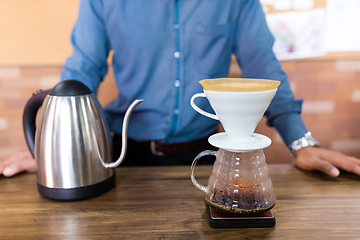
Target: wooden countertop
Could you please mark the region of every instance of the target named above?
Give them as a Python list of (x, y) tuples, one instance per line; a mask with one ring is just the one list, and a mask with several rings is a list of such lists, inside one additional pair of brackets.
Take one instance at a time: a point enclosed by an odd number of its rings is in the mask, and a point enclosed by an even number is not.
[[(117, 171), (117, 184), (115, 188), (105, 194), (88, 200), (71, 202), (59, 202), (46, 199), (40, 196), (37, 190), (35, 174), (24, 173), (11, 178), (0, 177), (0, 239), (351, 239), (360, 239), (360, 177), (347, 173), (342, 173), (340, 177), (333, 179), (320, 173), (305, 172), (287, 164), (269, 164), (270, 173), (277, 199), (276, 204), (272, 211), (277, 219), (275, 228), (246, 229), (234, 228), (217, 229), (210, 227), (203, 198), (204, 194), (192, 185), (189, 175), (190, 167), (135, 167), (131, 168), (119, 167)], [(210, 173), (212, 166), (197, 166), (195, 172), (198, 181), (205, 184)]]

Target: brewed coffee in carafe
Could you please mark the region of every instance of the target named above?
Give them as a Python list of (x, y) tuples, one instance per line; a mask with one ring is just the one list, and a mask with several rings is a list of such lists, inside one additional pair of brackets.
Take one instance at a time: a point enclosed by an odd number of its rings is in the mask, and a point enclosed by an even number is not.
[[(275, 204), (275, 194), (273, 190), (271, 179), (269, 178), (267, 165), (265, 160), (265, 156), (262, 149), (246, 152), (230, 152), (220, 148), (218, 151), (208, 151), (208, 154), (217, 156), (207, 185), (199, 188), (205, 192), (205, 200), (207, 204), (221, 211), (240, 214), (254, 214), (264, 212), (272, 208)], [(192, 181), (197, 183), (192, 172)], [(194, 167), (199, 158), (198, 156), (193, 164)]]
[[(268, 169), (263, 149), (271, 144), (271, 140), (267, 137), (253, 132), (276, 93), (279, 81), (257, 79), (225, 78), (222, 79), (207, 79), (200, 82), (204, 89), (204, 93), (199, 93), (194, 95), (191, 100), (192, 107), (201, 114), (220, 121), (224, 128), (225, 132), (218, 133), (209, 137), (209, 143), (220, 149), (217, 151), (204, 151), (198, 154), (194, 160), (191, 167), (191, 179), (194, 185), (199, 189), (205, 192), (205, 200), (208, 205), (220, 211), (244, 215), (263, 213), (274, 207), (276, 198), (273, 188), (271, 180), (268, 173)], [(216, 156), (216, 160), (214, 164), (212, 173), (209, 178), (207, 186), (203, 186), (197, 182), (194, 176), (194, 172), (195, 166), (198, 160), (205, 155), (212, 155)], [(216, 114), (206, 112), (200, 108), (195, 103), (195, 97), (206, 97)]]

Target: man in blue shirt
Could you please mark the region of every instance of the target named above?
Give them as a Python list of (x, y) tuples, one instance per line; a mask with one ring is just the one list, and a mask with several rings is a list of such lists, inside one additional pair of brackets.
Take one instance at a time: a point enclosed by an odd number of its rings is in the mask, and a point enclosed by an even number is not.
[[(119, 90), (119, 96), (105, 108), (109, 125), (114, 134), (120, 135), (124, 113), (132, 101), (137, 98), (146, 100), (136, 108), (132, 115), (129, 126), (128, 136), (136, 147), (134, 151), (149, 149), (150, 158), (155, 159), (153, 164), (171, 164), (172, 156), (191, 151), (199, 152), (205, 139), (217, 130), (218, 122), (200, 115), (192, 109), (189, 102), (192, 95), (203, 91), (199, 81), (203, 79), (226, 77), (231, 59), (231, 54), (235, 55), (242, 70), (242, 78), (253, 78), (272, 79), (282, 81), (277, 93), (265, 114), (268, 120), (267, 125), (275, 127), (296, 158), (297, 166), (306, 170), (320, 170), (332, 176), (339, 175), (338, 167), (360, 175), (360, 160), (317, 147), (317, 142), (307, 130), (300, 116), (302, 100), (295, 100), (289, 86), (288, 80), (272, 50), (273, 38), (267, 27), (262, 8), (258, 0), (222, 0), (202, 1), (164, 0), (143, 1), (139, 0), (124, 1), (114, 0), (85, 0), (80, 3), (79, 15), (72, 32), (71, 41), (74, 49), (71, 57), (66, 61), (60, 79), (74, 79), (84, 82), (95, 94), (107, 70), (107, 61), (110, 51), (113, 51), (112, 65)], [(25, 169), (36, 170), (36, 165), (25, 151), (14, 155), (0, 164), (0, 172), (8, 176)], [(198, 103), (204, 110), (211, 111), (208, 103), (204, 101)], [(10, 170), (2, 169), (13, 164)]]

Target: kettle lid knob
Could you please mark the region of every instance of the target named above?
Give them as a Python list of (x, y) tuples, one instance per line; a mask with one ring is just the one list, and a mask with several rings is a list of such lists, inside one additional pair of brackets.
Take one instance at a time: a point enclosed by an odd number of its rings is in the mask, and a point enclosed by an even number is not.
[(84, 84), (76, 80), (74, 80), (68, 79), (70, 80), (65, 80), (58, 83), (55, 87), (50, 90), (49, 95), (54, 96), (72, 96), (87, 95), (92, 93), (92, 91)]

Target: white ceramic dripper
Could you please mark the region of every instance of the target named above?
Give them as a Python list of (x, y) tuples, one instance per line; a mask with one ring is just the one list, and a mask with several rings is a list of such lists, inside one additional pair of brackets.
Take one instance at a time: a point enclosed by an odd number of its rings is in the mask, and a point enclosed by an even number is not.
[[(218, 133), (208, 138), (211, 145), (231, 151), (237, 152), (250, 151), (267, 147), (271, 144), (271, 139), (263, 135), (254, 133), (254, 131), (266, 110), (270, 104), (277, 91), (277, 88), (269, 91), (241, 92), (225, 92), (204, 90), (204, 93), (198, 93), (192, 96), (190, 103), (193, 108), (198, 112), (203, 115), (221, 122), (225, 131), (224, 133)], [(199, 108), (193, 101), (198, 97), (206, 97), (216, 114), (209, 113)]]

